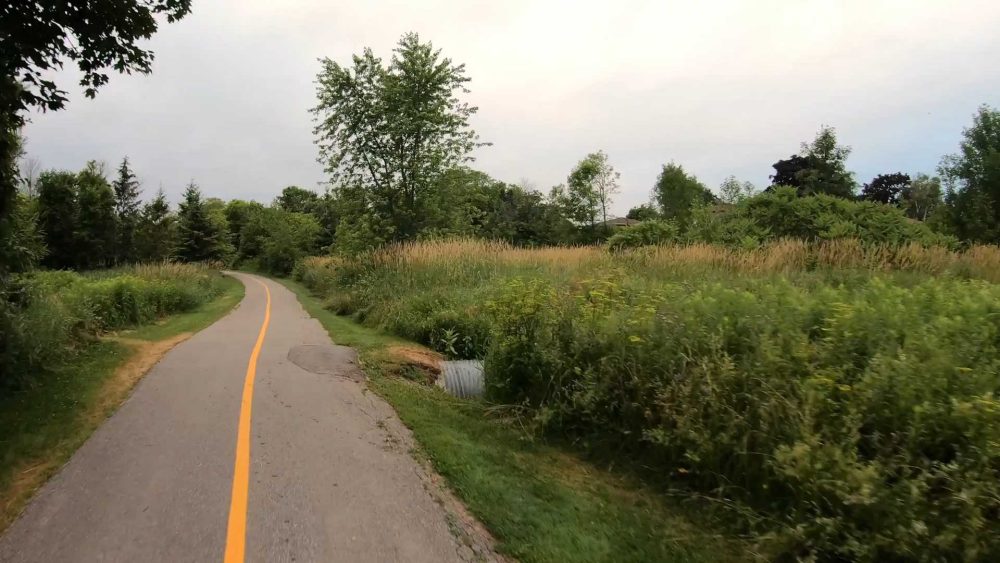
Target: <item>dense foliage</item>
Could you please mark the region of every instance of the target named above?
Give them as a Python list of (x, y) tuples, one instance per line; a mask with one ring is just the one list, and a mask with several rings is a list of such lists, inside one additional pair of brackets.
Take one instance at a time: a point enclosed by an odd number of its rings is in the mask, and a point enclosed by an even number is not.
[(0, 225), (12, 207), (18, 176), (13, 164), (19, 149), (16, 133), (30, 109), (58, 110), (63, 108), (67, 100), (65, 92), (45, 76), (51, 70), (62, 68), (65, 58), (76, 62), (82, 74), (80, 82), (87, 96), (94, 97), (98, 89), (107, 83), (109, 67), (120, 73), (150, 73), (153, 52), (140, 46), (142, 40), (148, 40), (158, 28), (156, 14), (163, 14), (170, 23), (190, 13), (190, 0), (125, 0), (113, 2), (97, 2), (78, 0), (40, 0), (28, 2), (15, 1), (0, 3)]
[(296, 278), (330, 299), (329, 307), (460, 357), (485, 357), (490, 400), (524, 408), (537, 430), (570, 439), (602, 456), (639, 460), (663, 481), (740, 506), (739, 518), (774, 558), (837, 560), (990, 560), (1000, 554), (998, 416), (1000, 405), (995, 396), (998, 365), (1000, 255), (994, 247), (976, 247), (959, 254), (940, 247), (875, 245), (841, 240), (814, 244), (786, 241), (746, 250), (704, 245), (663, 247), (647, 252), (609, 254), (593, 247), (530, 250), (473, 242), (440, 242), (400, 246), (352, 258), (311, 258), (298, 265)]
[(956, 246), (957, 242), (953, 237), (936, 232), (924, 223), (907, 218), (903, 210), (892, 206), (825, 195), (799, 197), (794, 187), (774, 187), (769, 191), (727, 207), (702, 207), (694, 210), (688, 237), (690, 241), (728, 244), (742, 246), (754, 246), (766, 241), (784, 238), (797, 238), (807, 240), (829, 240), (845, 238), (855, 238), (868, 243), (882, 243), (901, 244), (912, 242), (928, 245)]
[(468, 122), (478, 109), (460, 100), (456, 94), (467, 92), (464, 65), (454, 63), (414, 34), (406, 34), (400, 40), (389, 63), (385, 65), (367, 48), (361, 56), (355, 56), (351, 68), (325, 58), (318, 80), (318, 104), (313, 110), (318, 120), (316, 131), (319, 147), (335, 185), (346, 187), (341, 196), (355, 200), (350, 219), (340, 223), (345, 228), (362, 229), (376, 241), (413, 239), (420, 231), (424, 215), (434, 198), (434, 185), (444, 171), (471, 160), (468, 153), (481, 144)]
[[(731, 176), (714, 192), (678, 163), (665, 164), (651, 186), (649, 203), (628, 212), (639, 225), (616, 228), (610, 213), (620, 178), (603, 150), (590, 153), (568, 172), (567, 181), (544, 194), (527, 183), (509, 184), (468, 167), (480, 140), (469, 124), (477, 109), (463, 100), (469, 80), (464, 69), (413, 33), (404, 35), (385, 64), (368, 49), (345, 65), (325, 58), (318, 78), (315, 135), (331, 181), (324, 194), (289, 185), (271, 204), (206, 197), (192, 181), (175, 211), (162, 191), (143, 204), (139, 177), (125, 158), (110, 181), (102, 163), (90, 162), (80, 171), (19, 172), (20, 127), (27, 108), (61, 109), (66, 94), (40, 75), (69, 59), (78, 62), (88, 96), (107, 81), (106, 70), (148, 72), (153, 55), (135, 44), (156, 31), (155, 13), (176, 20), (189, 12), (188, 0), (117, 1), (0, 4), (0, 9), (0, 185), (0, 390), (28, 384), (98, 335), (197, 306), (221, 292), (218, 275), (204, 266), (168, 262), (211, 262), (293, 276), (327, 297), (331, 309), (431, 346), (450, 357), (486, 359), (488, 398), (522, 415), (531, 427), (610, 458), (627, 456), (653, 471), (657, 480), (738, 508), (740, 522), (774, 558), (830, 561), (993, 560), (1000, 558), (1000, 402), (996, 399), (1000, 352), (1000, 252), (990, 244), (1000, 243), (1000, 112), (984, 105), (964, 132), (959, 152), (942, 160), (937, 175), (881, 174), (859, 189), (834, 129), (826, 126), (796, 154), (773, 163), (772, 185), (762, 191)], [(26, 193), (14, 193), (20, 174)]]
[(878, 276), (849, 287), (819, 281), (806, 288), (776, 277), (740, 283), (724, 278), (691, 288), (685, 283), (652, 283), (613, 275), (583, 283), (574, 290), (537, 280), (507, 282), (491, 309), (496, 320), (487, 359), (488, 395), (496, 401), (529, 406), (542, 429), (574, 437), (602, 452), (625, 449), (691, 488), (747, 503), (775, 521), (756, 528), (770, 548), (783, 556), (816, 557), (822, 560), (994, 560), (1000, 556), (1000, 470), (1000, 400), (996, 399), (1000, 289), (991, 284), (931, 279), (906, 288)]
[(647, 220), (634, 227), (621, 229), (609, 237), (607, 241), (608, 248), (612, 250), (619, 250), (649, 246), (663, 245), (679, 241), (679, 229), (676, 223), (672, 221), (652, 220)]
[(85, 275), (72, 272), (36, 272), (18, 275), (9, 282), (5, 299), (0, 299), (0, 390), (26, 384), (44, 374), (45, 370), (72, 356), (93, 337), (104, 332), (150, 322), (170, 313), (187, 311), (212, 299), (222, 291), (221, 277), (216, 270), (194, 265), (163, 264), (131, 267)]

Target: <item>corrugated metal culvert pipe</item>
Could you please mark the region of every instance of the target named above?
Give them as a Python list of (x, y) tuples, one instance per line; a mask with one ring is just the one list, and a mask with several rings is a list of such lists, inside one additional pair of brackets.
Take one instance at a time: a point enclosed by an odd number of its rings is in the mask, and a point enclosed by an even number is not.
[(472, 398), (481, 396), (484, 391), (484, 374), (483, 363), (478, 360), (441, 361), (441, 372), (437, 384), (445, 389), (448, 393), (461, 398)]

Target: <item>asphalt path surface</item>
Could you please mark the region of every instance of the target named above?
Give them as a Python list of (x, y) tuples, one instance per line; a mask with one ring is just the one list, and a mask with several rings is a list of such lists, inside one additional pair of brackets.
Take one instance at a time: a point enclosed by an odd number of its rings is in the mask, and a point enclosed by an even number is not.
[(365, 389), (353, 350), (334, 345), (323, 328), (302, 309), (294, 294), (278, 283), (252, 275), (236, 273), (246, 287), (246, 297), (232, 313), (173, 349), (139, 382), (130, 398), (107, 420), (44, 487), (0, 539), (0, 562), (29, 562), (334, 561), (458, 562), (460, 546), (450, 532), (444, 511), (425, 488), (414, 460), (402, 448), (394, 447), (385, 423), (395, 416), (390, 407)]

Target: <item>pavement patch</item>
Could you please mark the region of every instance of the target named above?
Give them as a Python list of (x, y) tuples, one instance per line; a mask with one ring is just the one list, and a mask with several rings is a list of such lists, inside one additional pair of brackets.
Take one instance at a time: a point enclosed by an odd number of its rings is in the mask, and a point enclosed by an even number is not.
[(302, 369), (316, 374), (337, 376), (360, 382), (364, 380), (364, 375), (357, 365), (357, 353), (353, 348), (329, 344), (319, 345), (301, 345), (291, 348), (288, 353), (287, 358)]

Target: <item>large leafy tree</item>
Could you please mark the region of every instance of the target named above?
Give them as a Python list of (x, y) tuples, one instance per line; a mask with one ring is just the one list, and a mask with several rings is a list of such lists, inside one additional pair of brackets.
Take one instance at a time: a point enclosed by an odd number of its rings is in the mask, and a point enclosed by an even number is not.
[(853, 174), (846, 169), (846, 160), (851, 152), (851, 147), (838, 145), (835, 128), (825, 126), (820, 129), (812, 143), (802, 143), (800, 154), (791, 156), (787, 159), (776, 162), (773, 166), (775, 173), (772, 177), (772, 186), (794, 186), (801, 196), (824, 194), (848, 198), (854, 197), (856, 186)]
[(943, 193), (940, 177), (931, 177), (926, 174), (918, 174), (903, 191), (900, 198), (902, 207), (909, 218), (925, 221), (943, 204)]
[(225, 233), (217, 222), (213, 220), (208, 207), (202, 197), (199, 189), (193, 182), (188, 185), (184, 193), (184, 198), (179, 207), (177, 231), (177, 242), (176, 253), (177, 257), (185, 261), (194, 262), (221, 259), (225, 253)]
[(992, 243), (1000, 242), (1000, 111), (985, 105), (979, 108), (972, 125), (964, 130), (959, 153), (945, 158), (938, 169), (953, 188), (947, 196), (951, 226), (961, 239)]
[(107, 266), (114, 260), (114, 244), (117, 228), (115, 218), (115, 199), (114, 192), (104, 175), (101, 165), (92, 161), (78, 174), (77, 223), (77, 245), (79, 252), (76, 263), (80, 267), (91, 269)]
[(162, 13), (170, 23), (190, 13), (191, 0), (15, 0), (0, 3), (0, 221), (8, 214), (17, 182), (17, 172), (12, 162), (17, 155), (15, 132), (23, 123), (29, 109), (58, 110), (64, 108), (68, 95), (46, 76), (51, 71), (61, 68), (65, 59), (74, 60), (82, 74), (80, 82), (88, 97), (93, 97), (99, 88), (108, 82), (108, 69), (123, 73), (150, 73), (153, 53), (140, 45), (141, 40), (149, 39), (158, 27), (156, 16)]
[(77, 175), (67, 171), (45, 171), (39, 175), (37, 186), (38, 191), (37, 202), (39, 217), (39, 224), (48, 252), (43, 263), (52, 268), (72, 268), (76, 263), (79, 248), (77, 244)]
[(281, 195), (275, 199), (275, 205), (283, 210), (296, 213), (313, 213), (319, 200), (319, 196), (316, 192), (295, 186), (288, 186), (282, 190)]
[(253, 215), (259, 212), (265, 207), (258, 202), (235, 199), (227, 202), (224, 209), (224, 214), (226, 218), (231, 242), (238, 253), (241, 252), (242, 244), (242, 234), (243, 230), (250, 220)]
[(586, 220), (594, 231), (598, 216), (603, 226), (607, 229), (608, 210), (614, 196), (619, 190), (618, 182), (620, 175), (609, 163), (607, 155), (602, 151), (589, 154), (574, 167), (567, 180), (567, 194), (576, 207), (577, 218)]
[(459, 210), (453, 220), (455, 224), (451, 232), (476, 236), (494, 240), (503, 240), (518, 246), (552, 245), (570, 242), (574, 239), (576, 228), (562, 213), (559, 207), (547, 201), (541, 193), (527, 185), (513, 185), (498, 181), (481, 172), (464, 170), (458, 171), (452, 176), (464, 179), (467, 184), (453, 188), (452, 192), (466, 194), (465, 198), (452, 198), (460, 204), (449, 206)]
[(694, 176), (687, 174), (681, 165), (670, 163), (663, 166), (652, 191), (652, 199), (658, 206), (663, 218), (675, 220), (683, 226), (690, 219), (692, 207), (715, 202), (716, 198), (712, 192)]
[(297, 260), (314, 253), (318, 250), (317, 245), (321, 230), (321, 226), (312, 214), (286, 211), (280, 207), (260, 207), (249, 208), (241, 234), (241, 244), (238, 250), (239, 260), (244, 261), (253, 261), (258, 266), (272, 273), (284, 275), (290, 273)]
[(368, 49), (353, 57), (353, 65), (345, 66), (325, 58), (318, 79), (318, 104), (313, 110), (318, 122), (315, 132), (322, 157), (335, 188), (350, 190), (354, 211), (365, 216), (347, 219), (346, 225), (364, 225), (364, 229), (375, 229), (374, 236), (390, 240), (403, 240), (416, 236), (426, 207), (433, 199), (431, 192), (438, 178), (447, 170), (471, 160), (470, 152), (480, 144), (468, 120), (478, 109), (462, 101), (459, 96), (468, 92), (464, 65), (454, 63), (429, 43), (422, 43), (415, 33), (402, 36), (387, 66)]
[(116, 263), (124, 263), (136, 261), (136, 241), (140, 210), (140, 184), (125, 157), (118, 169), (118, 174), (113, 184), (115, 204), (115, 217), (117, 228), (114, 259)]
[(911, 181), (910, 175), (899, 172), (888, 174), (881, 174), (875, 177), (871, 182), (864, 185), (860, 195), (861, 199), (891, 205), (897, 205), (900, 201), (901, 196), (910, 188)]
[(736, 177), (731, 175), (724, 179), (719, 188), (719, 200), (724, 203), (731, 204), (735, 204), (756, 194), (757, 190), (753, 183), (748, 181), (744, 182), (740, 182)]

